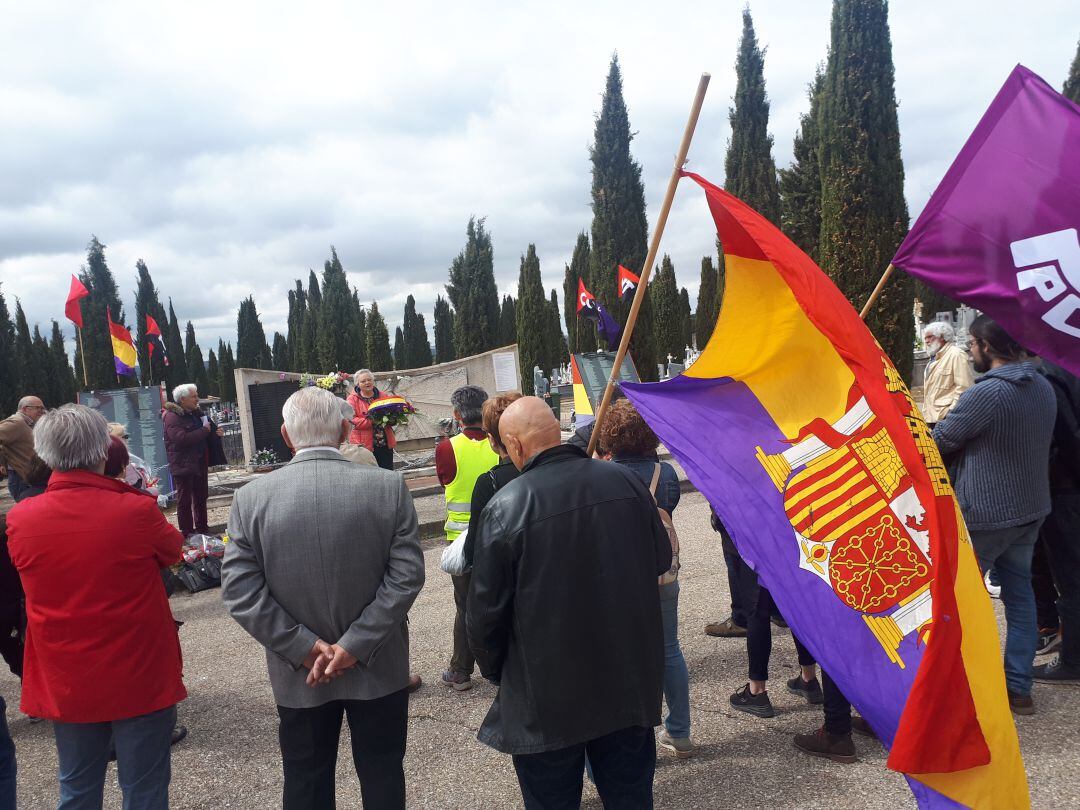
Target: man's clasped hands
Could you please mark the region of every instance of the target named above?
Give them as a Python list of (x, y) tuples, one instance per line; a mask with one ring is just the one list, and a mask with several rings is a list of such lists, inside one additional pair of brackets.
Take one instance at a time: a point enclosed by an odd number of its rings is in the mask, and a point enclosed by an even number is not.
[(307, 685), (311, 687), (327, 683), (345, 674), (345, 671), (357, 665), (357, 659), (341, 646), (317, 639), (311, 650), (303, 662), (303, 666), (309, 670), (306, 680)]

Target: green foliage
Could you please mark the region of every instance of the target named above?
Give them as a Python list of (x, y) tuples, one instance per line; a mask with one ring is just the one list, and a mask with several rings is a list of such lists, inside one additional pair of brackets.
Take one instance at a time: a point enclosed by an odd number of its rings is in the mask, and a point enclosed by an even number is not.
[[(611, 62), (600, 113), (596, 121), (590, 156), (592, 164), (592, 205), (593, 213), (589, 281), (592, 292), (620, 324), (625, 324), (631, 304), (618, 301), (616, 280), (617, 266), (622, 264), (636, 273), (643, 265), (647, 252), (648, 230), (640, 165), (631, 157), (630, 148), (632, 137), (627, 109), (623, 97), (621, 73), (616, 55)], [(631, 338), (631, 353), (642, 380), (655, 380), (657, 352), (653, 337), (654, 320), (650, 301), (647, 295)]]
[(395, 339), (393, 349), (394, 368), (398, 370), (406, 369), (405, 348), (405, 342), (402, 328), (400, 326), (395, 329)]
[(814, 80), (808, 88), (809, 111), (800, 116), (800, 128), (794, 139), (794, 161), (790, 168), (780, 170), (780, 190), (782, 202), (781, 226), (784, 232), (791, 240), (816, 262), (819, 261), (819, 246), (821, 235), (821, 178), (819, 149), (820, 141), (820, 111), (825, 79), (824, 71), (819, 65)]
[(366, 354), (369, 367), (374, 371), (388, 371), (394, 369), (394, 360), (391, 354), (388, 331), (385, 321), (378, 308), (377, 302), (373, 302), (366, 318)]
[(306, 293), (301, 282), (298, 278), (295, 282), (295, 288), (288, 291), (288, 309), (286, 342), (288, 349), (288, 370), (296, 372), (303, 371), (303, 364), (299, 357), (305, 310), (306, 312)]
[(321, 288), (321, 303), (316, 328), (316, 337), (318, 368), (328, 371), (347, 369), (355, 371), (354, 363), (357, 359), (355, 347), (349, 342), (353, 335), (350, 328), (356, 319), (352, 295), (345, 272), (334, 247), (331, 245), (331, 257), (325, 262)]
[(144, 385), (157, 385), (167, 379), (167, 371), (160, 349), (155, 350), (153, 357), (149, 355), (147, 332), (147, 315), (153, 318), (161, 330), (167, 329), (168, 325), (167, 315), (160, 301), (159, 295), (144, 261), (140, 258), (136, 264), (137, 273), (135, 330), (137, 355), (139, 359), (140, 375)]
[(453, 342), (453, 332), (455, 315), (448, 301), (441, 296), (437, 296), (434, 308), (435, 363), (442, 363), (456, 359)]
[(1071, 65), (1068, 77), (1063, 87), (1062, 93), (1068, 98), (1075, 103), (1080, 104), (1080, 44), (1078, 44), (1078, 49)]
[(711, 257), (706, 256), (701, 259), (701, 270), (695, 320), (695, 329), (696, 345), (699, 350), (703, 350), (707, 344), (715, 326), (718, 315), (718, 305), (719, 301), (718, 290), (719, 277)]
[(236, 360), (238, 368), (273, 369), (272, 351), (267, 343), (263, 326), (257, 312), (253, 296), (249, 296), (241, 302), (238, 313)]
[(166, 368), (166, 377), (168, 396), (179, 385), (192, 382), (187, 365), (186, 352), (183, 343), (177, 317), (171, 299), (170, 299), (166, 326), (162, 327), (165, 331), (164, 342), (169, 358), (169, 364)]
[(530, 244), (525, 255), (521, 257), (515, 311), (518, 349), (522, 380), (522, 390), (525, 395), (533, 395), (533, 367), (537, 366), (544, 370), (551, 350), (551, 341), (547, 336), (550, 304), (544, 292), (539, 261), (534, 244)]
[(685, 348), (693, 345), (694, 332), (693, 321), (693, 315), (691, 309), (688, 291), (684, 286), (680, 291), (679, 296), (679, 306), (681, 330), (680, 336)]
[(416, 312), (416, 305), (414, 296), (409, 294), (405, 304), (402, 330), (403, 342), (403, 368), (413, 369), (426, 367), (431, 365), (433, 361), (429, 339), (424, 316)]
[(209, 391), (208, 376), (201, 348), (196, 340), (195, 332), (192, 322), (188, 321), (186, 327), (186, 335), (185, 358), (190, 379), (197, 387), (200, 395), (206, 395)]
[(366, 343), (366, 312), (360, 304), (357, 290), (354, 288), (352, 292), (351, 305), (352, 316), (348, 328), (348, 339), (344, 370), (353, 372), (367, 366)]
[(220, 370), (219, 395), (224, 402), (237, 402), (236, 389), (234, 373), (235, 367), (235, 362), (233, 350), (231, 344), (222, 343), (219, 339), (218, 355)]
[(87, 263), (80, 271), (79, 278), (89, 292), (89, 296), (81, 301), (84, 325), (83, 342), (89, 387), (95, 390), (118, 388), (106, 310), (111, 310), (113, 321), (122, 324), (124, 315), (113, 276), (107, 265), (104, 252), (105, 246), (93, 236), (88, 246)]
[(14, 345), (17, 375), (20, 385), (19, 397), (34, 395), (44, 400), (47, 406), (52, 406), (58, 403), (48, 402), (48, 390), (47, 369), (42, 366), (41, 359), (35, 349), (34, 341), (21, 302), (16, 298)]
[(780, 202), (776, 169), (772, 154), (773, 138), (768, 134), (769, 106), (764, 79), (764, 55), (757, 41), (750, 12), (747, 7), (743, 12), (743, 27), (736, 64), (736, 81), (735, 104), (729, 112), (731, 135), (725, 161), (725, 189), (748, 204), (772, 222), (780, 223)]
[(544, 331), (545, 337), (545, 363), (543, 367), (546, 375), (550, 376), (552, 371), (568, 360), (568, 351), (567, 342), (562, 330), (557, 290), (551, 289), (547, 323)]
[(51, 356), (50, 373), (56, 405), (75, 402), (76, 396), (75, 376), (67, 354), (64, 338), (59, 324), (56, 320), (52, 320), (52, 330), (49, 345), (49, 351)]
[[(908, 230), (908, 212), (903, 193), (904, 170), (901, 158), (887, 2), (883, 0), (834, 0), (831, 30), (831, 41), (821, 104), (820, 153), (822, 187), (820, 265), (857, 309), (863, 305)], [(866, 320), (868, 325), (905, 380), (911, 378), (914, 336), (912, 310), (913, 288), (910, 276), (895, 274)]]
[(63, 404), (62, 381), (54, 373), (52, 352), (47, 341), (41, 332), (39, 327), (36, 323), (33, 330), (31, 359), (42, 381), (39, 385), (38, 393), (49, 408)]
[(655, 317), (654, 337), (659, 356), (658, 362), (665, 363), (669, 354), (678, 361), (684, 354), (683, 327), (679, 291), (672, 262), (669, 256), (665, 254), (658, 269), (654, 272), (654, 279), (650, 285), (648, 293), (651, 298)]
[(271, 350), (274, 370), (281, 371), (289, 371), (289, 349), (287, 339), (275, 330)]
[(498, 342), (500, 346), (507, 346), (517, 342), (516, 321), (516, 302), (513, 296), (509, 295), (504, 295), (502, 301), (500, 316), (499, 335)]
[(454, 351), (458, 357), (465, 357), (483, 352), (497, 347), (500, 306), (493, 268), (493, 253), (490, 235), (484, 230), (484, 219), (471, 218), (467, 226), (467, 242), (465, 248), (453, 261), (449, 270), (449, 281), (445, 288), (455, 313), (453, 333)]
[(21, 396), (22, 385), (15, 350), (15, 330), (5, 298), (0, 287), (0, 418), (5, 418), (16, 411), (18, 401)]
[(583, 280), (588, 288), (589, 282), (590, 247), (588, 234), (583, 232), (578, 235), (570, 263), (566, 266), (563, 285), (564, 307), (563, 317), (566, 323), (568, 351), (572, 353), (595, 350), (594, 328), (577, 315), (577, 299), (579, 279)]
[[(208, 387), (207, 392), (209, 395), (221, 397), (221, 371), (217, 355), (214, 349), (210, 349), (208, 357), (207, 368)], [(219, 347), (222, 345), (219, 340)]]
[(303, 315), (301, 339), (299, 351), (300, 371), (317, 371), (320, 367), (320, 361), (317, 342), (319, 313), (321, 309), (322, 297), (317, 277), (312, 269), (309, 273), (308, 287), (306, 297), (306, 307)]

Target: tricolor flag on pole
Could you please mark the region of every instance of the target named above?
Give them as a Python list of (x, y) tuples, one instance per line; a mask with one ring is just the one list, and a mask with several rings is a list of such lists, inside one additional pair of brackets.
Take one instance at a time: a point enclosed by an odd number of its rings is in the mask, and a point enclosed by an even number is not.
[(78, 327), (82, 329), (83, 323), (80, 301), (84, 298), (88, 297), (90, 292), (73, 273), (69, 291), (65, 306), (65, 316)]
[(114, 323), (111, 318), (111, 310), (107, 307), (107, 317), (114, 357), (115, 369), (117, 376), (132, 376), (136, 374), (137, 360), (137, 355), (134, 343), (129, 330), (121, 324)]
[(617, 276), (617, 286), (620, 300), (625, 300), (628, 298), (633, 298), (640, 280), (638, 276), (622, 265), (618, 265)]
[(579, 317), (583, 316), (594, 321), (599, 335), (606, 340), (609, 350), (614, 350), (618, 347), (622, 329), (608, 312), (585, 287), (583, 279), (579, 278), (578, 298), (576, 311)]
[(1008, 704), (996, 621), (943, 461), (903, 381), (848, 301), (816, 265), (771, 223), (727, 192), (690, 173), (704, 191), (725, 251), (725, 299), (714, 333), (698, 360), (682, 375), (658, 384), (623, 384), (623, 390), (708, 499), (796, 634), (889, 749), (888, 767), (904, 773), (921, 807), (1027, 808), (1029, 796), (1015, 728)]
[(156, 348), (160, 345), (163, 362), (165, 366), (169, 366), (169, 359), (164, 345), (162, 333), (155, 319), (149, 315), (146, 315), (146, 330), (148, 357), (152, 359)]
[(1080, 108), (1028, 69), (1017, 65), (953, 163), (891, 262), (940, 291), (988, 314), (1024, 347), (1080, 375), (1080, 112)]

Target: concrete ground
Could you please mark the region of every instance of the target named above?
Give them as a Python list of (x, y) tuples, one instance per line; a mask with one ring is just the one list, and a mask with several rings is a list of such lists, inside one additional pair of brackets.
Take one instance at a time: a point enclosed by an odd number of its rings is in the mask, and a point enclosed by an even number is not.
[[(686, 494), (675, 516), (683, 548), (680, 636), (690, 670), (693, 735), (701, 748), (694, 759), (677, 761), (660, 753), (655, 782), (656, 805), (660, 808), (895, 808), (915, 805), (902, 777), (886, 770), (884, 752), (873, 741), (856, 737), (860, 762), (846, 766), (806, 757), (792, 749), (791, 736), (821, 725), (820, 708), (803, 704), (784, 690), (782, 681), (798, 671), (788, 631), (776, 632), (771, 695), (779, 716), (767, 721), (731, 710), (727, 696), (746, 681), (744, 642), (703, 636), (703, 623), (725, 616), (728, 594), (719, 538), (709, 529), (707, 505), (699, 494)], [(272, 808), (280, 805), (281, 769), (276, 740), (276, 715), (261, 648), (226, 615), (216, 590), (172, 599), (175, 616), (186, 622), (181, 632), (189, 697), (180, 707), (180, 717), (191, 733), (173, 752), (172, 807), (177, 808)], [(413, 669), (423, 675), (426, 686), (411, 698), (406, 774), (410, 807), (453, 808), (502, 808), (522, 805), (510, 760), (478, 743), (474, 737), (493, 696), (493, 687), (481, 681), (470, 692), (452, 693), (437, 682), (450, 652), (453, 605), (450, 578), (438, 570), (439, 546), (427, 544), (428, 581), (411, 614)], [(1035, 685), (1038, 714), (1018, 720), (1034, 807), (1076, 807), (1080, 791), (1080, 770), (1075, 745), (1080, 687)], [(19, 809), (56, 807), (56, 756), (49, 723), (33, 724), (17, 711), (18, 683), (6, 670), (0, 676), (0, 691), (10, 704), (8, 714), (19, 763)], [(339, 762), (338, 799), (341, 807), (359, 807), (359, 792), (345, 738)], [(106, 788), (106, 807), (120, 807), (115, 771), (111, 766)], [(584, 806), (599, 808), (597, 795), (587, 785)]]

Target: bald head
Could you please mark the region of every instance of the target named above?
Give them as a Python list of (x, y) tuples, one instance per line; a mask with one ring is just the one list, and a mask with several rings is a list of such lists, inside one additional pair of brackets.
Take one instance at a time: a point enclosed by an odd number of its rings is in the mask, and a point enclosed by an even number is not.
[(45, 412), (45, 408), (41, 399), (35, 396), (25, 396), (19, 400), (17, 411), (21, 413), (33, 423), (37, 421)]
[(499, 427), (500, 436), (514, 465), (520, 470), (530, 458), (543, 451), (559, 445), (561, 441), (560, 426), (551, 409), (542, 399), (535, 397), (523, 397), (509, 406), (500, 418)]

